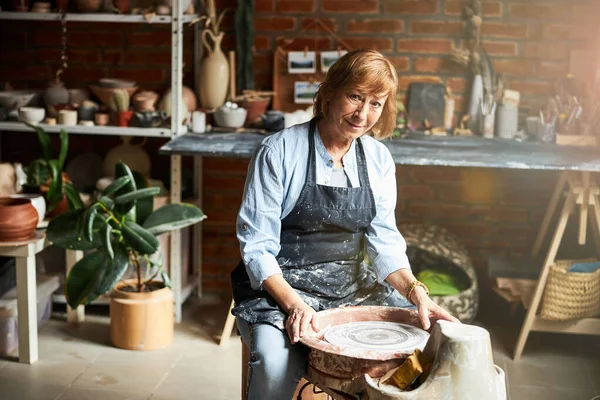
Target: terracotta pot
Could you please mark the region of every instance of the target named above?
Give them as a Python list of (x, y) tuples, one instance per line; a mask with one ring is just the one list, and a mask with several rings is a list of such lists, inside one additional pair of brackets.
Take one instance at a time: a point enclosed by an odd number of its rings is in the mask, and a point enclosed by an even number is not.
[[(48, 218), (52, 218), (68, 211), (69, 209), (68, 201), (66, 195), (63, 194), (63, 197), (61, 201), (56, 204), (52, 210), (46, 212), (46, 217)], [(47, 192), (43, 195), (47, 196)], [(46, 201), (47, 203), (47, 198)]]
[(23, 198), (14, 198), (0, 197), (0, 241), (9, 242), (23, 241), (29, 239), (33, 234), (38, 223), (38, 214), (35, 208), (29, 199)]
[(95, 12), (99, 11), (102, 5), (103, 1), (104, 0), (77, 0), (77, 9), (82, 12)]
[(113, 3), (116, 9), (117, 8), (122, 14), (126, 14), (129, 10), (130, 6), (130, 4), (129, 0), (113, 0)]
[(68, 9), (69, 4), (69, 0), (57, 0), (56, 5), (56, 10), (59, 11), (67, 11)]
[(129, 126), (129, 123), (133, 115), (133, 111), (121, 111), (113, 113), (113, 122), (116, 126), (125, 127)]
[[(134, 350), (151, 350), (163, 348), (169, 345), (173, 341), (174, 326), (173, 303), (173, 294), (169, 288), (163, 287), (154, 291), (141, 293), (124, 291), (123, 288), (129, 285), (136, 286), (137, 280), (129, 280), (117, 284), (112, 292), (110, 306), (111, 332), (111, 340), (114, 346), (125, 349)], [(151, 283), (162, 286), (162, 282), (154, 281)]]
[(253, 123), (260, 119), (261, 115), (265, 114), (270, 102), (270, 97), (261, 97), (259, 98), (247, 99), (237, 102), (242, 108), (246, 109), (247, 113), (245, 124), (248, 125)]
[[(209, 54), (202, 60), (200, 67), (199, 86), (200, 103), (203, 108), (213, 109), (219, 107), (224, 104), (227, 95), (227, 91), (229, 83), (229, 71), (227, 59), (221, 49), (221, 42), (223, 38), (223, 32), (216, 36), (209, 29), (205, 29), (202, 34), (202, 39)], [(207, 35), (210, 36), (214, 44), (213, 49), (207, 40)]]

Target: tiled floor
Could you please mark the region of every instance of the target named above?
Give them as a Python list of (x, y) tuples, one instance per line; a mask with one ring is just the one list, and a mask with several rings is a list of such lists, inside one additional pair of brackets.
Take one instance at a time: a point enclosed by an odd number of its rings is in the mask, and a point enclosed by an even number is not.
[[(69, 328), (56, 312), (54, 319), (45, 324), (40, 331), (40, 361), (32, 366), (0, 359), (0, 400), (11, 400), (226, 400), (240, 398), (241, 346), (239, 338), (235, 335), (223, 348), (216, 345), (228, 303), (206, 298), (201, 301), (187, 301), (184, 312), (184, 323), (178, 326), (174, 343), (166, 349), (150, 352), (136, 352), (117, 349), (110, 346), (108, 319), (104, 316), (89, 316), (85, 324), (78, 328)], [(506, 371), (510, 400), (589, 400), (600, 395), (600, 337), (532, 333), (520, 362), (513, 362), (509, 356), (515, 341), (522, 315), (503, 317), (486, 324), (492, 335), (495, 363)]]

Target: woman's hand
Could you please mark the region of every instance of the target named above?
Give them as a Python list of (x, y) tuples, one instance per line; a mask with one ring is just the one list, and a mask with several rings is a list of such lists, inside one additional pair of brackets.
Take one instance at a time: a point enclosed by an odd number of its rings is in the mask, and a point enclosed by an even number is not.
[(453, 316), (446, 310), (437, 304), (430, 298), (422, 287), (416, 287), (411, 296), (411, 300), (417, 307), (419, 318), (424, 329), (427, 330), (431, 327), (431, 322), (434, 322), (438, 320), (444, 320), (461, 323), (458, 319)]
[(298, 301), (288, 308), (287, 312), (288, 316), (286, 323), (286, 330), (290, 339), (293, 344), (297, 343), (301, 337), (311, 334), (318, 331), (317, 324), (317, 320), (318, 318), (315, 310), (303, 301)]

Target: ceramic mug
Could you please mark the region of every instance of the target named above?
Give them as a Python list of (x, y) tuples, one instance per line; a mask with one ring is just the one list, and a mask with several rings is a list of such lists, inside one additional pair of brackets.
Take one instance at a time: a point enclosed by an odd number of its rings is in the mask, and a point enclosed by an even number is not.
[(58, 120), (59, 124), (65, 125), (68, 126), (72, 126), (77, 125), (77, 112), (74, 110), (60, 110), (58, 114)]

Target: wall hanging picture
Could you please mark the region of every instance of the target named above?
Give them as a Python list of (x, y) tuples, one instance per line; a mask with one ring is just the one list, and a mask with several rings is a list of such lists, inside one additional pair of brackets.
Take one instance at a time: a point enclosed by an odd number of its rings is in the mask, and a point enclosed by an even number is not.
[(294, 82), (294, 103), (299, 104), (312, 104), (314, 96), (318, 89), (320, 82)]
[(316, 53), (309, 51), (302, 52), (288, 52), (288, 73), (316, 73)]
[(322, 72), (326, 73), (333, 64), (341, 57), (347, 53), (346, 49), (339, 51), (324, 51), (320, 53), (320, 67)]

